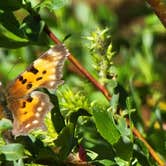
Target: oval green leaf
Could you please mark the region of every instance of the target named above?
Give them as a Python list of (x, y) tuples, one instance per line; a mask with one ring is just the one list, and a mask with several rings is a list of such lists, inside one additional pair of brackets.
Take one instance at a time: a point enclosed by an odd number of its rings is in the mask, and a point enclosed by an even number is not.
[(11, 161), (17, 160), (21, 158), (23, 158), (24, 152), (24, 150), (23, 145), (15, 143), (6, 145), (0, 147), (0, 152), (4, 154), (6, 158), (6, 160)]
[(98, 131), (104, 139), (105, 139), (112, 145), (116, 143), (120, 138), (120, 133), (116, 126), (111, 112), (109, 111), (97, 110), (93, 110), (94, 121), (96, 125)]

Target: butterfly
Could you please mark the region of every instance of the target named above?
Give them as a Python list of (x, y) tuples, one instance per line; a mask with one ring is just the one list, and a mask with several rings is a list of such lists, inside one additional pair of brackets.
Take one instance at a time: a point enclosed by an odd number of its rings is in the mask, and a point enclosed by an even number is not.
[[(59, 44), (50, 49), (43, 54), (37, 59), (22, 73), (13, 81), (7, 86), (5, 93), (7, 104), (7, 106), (12, 115), (13, 119), (13, 125), (12, 134), (16, 136), (22, 135), (26, 135), (32, 130), (38, 128), (45, 128), (44, 122), (45, 114), (53, 108), (53, 104), (51, 103), (48, 95), (36, 89), (41, 88), (45, 88), (49, 90), (56, 90), (57, 86), (63, 83), (62, 76), (62, 71), (65, 59), (70, 54), (63, 44)], [(0, 111), (0, 115), (2, 114)]]

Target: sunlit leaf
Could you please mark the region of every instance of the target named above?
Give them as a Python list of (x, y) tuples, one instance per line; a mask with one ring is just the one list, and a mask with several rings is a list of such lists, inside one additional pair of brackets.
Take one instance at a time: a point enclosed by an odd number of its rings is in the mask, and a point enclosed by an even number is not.
[(69, 3), (69, 0), (44, 0), (36, 6), (38, 6), (38, 7), (42, 8), (46, 7), (50, 9), (51, 10), (56, 10), (63, 7), (64, 6)]
[(5, 131), (3, 130), (11, 129), (12, 128), (12, 124), (10, 120), (6, 119), (2, 119), (1, 121), (0, 119), (0, 132)]
[(14, 161), (12, 160), (17, 160), (21, 158), (23, 158), (24, 152), (24, 150), (23, 145), (15, 143), (6, 145), (0, 147), (0, 152), (4, 154), (7, 160)]
[(98, 131), (101, 135), (104, 138), (111, 144), (113, 145), (114, 144), (119, 140), (120, 136), (119, 130), (117, 128), (114, 121), (112, 113), (109, 111), (105, 111), (97, 109), (96, 108), (93, 112), (93, 114), (96, 126)]

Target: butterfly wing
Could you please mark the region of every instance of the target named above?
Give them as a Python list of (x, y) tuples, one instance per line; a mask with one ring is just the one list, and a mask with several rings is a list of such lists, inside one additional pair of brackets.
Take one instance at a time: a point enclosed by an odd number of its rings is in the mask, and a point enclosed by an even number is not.
[(0, 105), (0, 120), (5, 117), (4, 110), (3, 112), (3, 107), (4, 106)]
[(14, 98), (14, 99), (22, 97), (28, 94), (37, 88), (57, 89), (55, 88), (64, 81), (61, 80), (62, 76), (62, 70), (65, 58), (67, 57), (68, 53), (67, 49), (65, 49), (64, 45), (58, 45), (50, 49), (42, 55), (36, 60), (21, 74), (8, 86), (7, 91), (8, 92), (7, 97), (10, 98)]
[(53, 106), (49, 99), (48, 95), (47, 95), (42, 92), (37, 91), (33, 91), (30, 95), (10, 103), (8, 107), (12, 108), (13, 118), (14, 122), (13, 123), (13, 128), (12, 133), (16, 136), (21, 135), (25, 135), (30, 131), (37, 128), (44, 128), (44, 118), (47, 112), (51, 110)]
[(9, 109), (12, 113), (14, 121), (13, 124), (13, 131), (12, 131), (14, 135), (25, 135), (31, 130), (35, 128), (43, 127), (44, 123), (43, 121), (46, 113), (51, 110), (52, 106), (51, 102), (49, 101), (49, 97), (45, 94), (41, 92), (33, 91), (38, 88), (56, 89), (58, 85), (64, 82), (61, 80), (62, 76), (62, 70), (65, 59), (69, 53), (68, 52), (63, 45), (59, 45), (50, 49), (42, 55), (29, 66), (23, 73), (18, 76), (12, 84), (10, 84), (7, 90), (7, 100)]

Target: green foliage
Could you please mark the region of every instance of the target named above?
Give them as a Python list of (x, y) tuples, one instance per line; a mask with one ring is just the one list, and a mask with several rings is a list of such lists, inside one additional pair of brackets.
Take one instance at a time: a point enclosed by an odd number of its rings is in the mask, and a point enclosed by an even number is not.
[[(28, 45), (30, 44), (43, 45), (48, 44), (47, 36), (43, 33), (44, 23), (45, 22), (41, 21), (39, 16), (31, 7), (31, 3), (27, 1), (23, 2), (23, 1), (12, 2), (8, 1), (4, 1), (1, 5), (0, 8), (1, 12), (0, 13), (0, 24), (1, 22), (0, 31), (0, 40), (1, 38), (0, 46), (3, 47), (11, 48), (15, 48)], [(15, 13), (13, 11), (17, 10), (20, 9), (24, 9), (22, 13), (21, 14), (23, 17), (22, 21), (19, 22), (17, 18)], [(25, 15), (25, 11), (30, 13)], [(7, 20), (9, 19), (10, 21)]]
[(90, 48), (92, 56), (93, 56), (93, 60), (94, 64), (93, 66), (96, 71), (97, 71), (98, 75), (98, 79), (101, 84), (106, 85), (111, 80), (108, 78), (115, 77), (116, 73), (115, 67), (113, 67), (112, 56), (113, 58), (114, 53), (112, 50), (111, 38), (109, 34), (109, 29), (107, 28), (103, 30), (96, 29), (98, 30), (96, 31), (94, 31), (91, 36), (87, 37), (88, 40), (90, 40), (91, 44), (90, 43), (91, 47)]
[(23, 158), (24, 154), (23, 151), (24, 153), (24, 149), (22, 145), (20, 144), (13, 144), (15, 143), (6, 145), (0, 147), (0, 150), (1, 154), (4, 154), (6, 158), (6, 160), (11, 161), (15, 161), (20, 159)]
[(2, 135), (2, 132), (8, 129), (11, 129), (12, 128), (12, 124), (11, 121), (10, 121), (7, 119), (2, 119), (0, 122), (0, 132)]
[[(109, 101), (96, 89), (74, 68), (68, 63), (64, 69), (64, 77), (65, 83), (57, 89), (56, 93), (51, 93), (46, 90), (42, 90), (48, 94), (54, 107), (50, 113), (46, 116), (45, 121), (47, 127), (47, 131), (35, 130), (27, 136), (12, 137), (10, 132), (12, 125), (11, 121), (4, 119), (0, 120), (0, 165), (75, 165), (82, 162), (80, 159), (86, 160), (89, 164), (96, 165), (111, 166), (115, 165), (124, 166), (128, 165), (135, 166), (144, 165), (149, 166), (153, 166), (157, 165), (143, 142), (134, 136), (132, 130), (134, 124), (152, 146), (160, 155), (165, 162), (166, 160), (165, 153), (166, 155), (165, 142), (166, 138), (165, 125), (166, 110), (165, 71), (165, 36), (163, 28), (156, 16), (150, 11), (146, 7), (140, 6), (136, 13), (132, 7), (127, 9), (122, 3), (121, 10), (117, 8), (113, 11), (112, 7), (118, 5), (113, 2), (106, 4), (97, 1), (90, 5), (90, 2), (76, 1), (73, 4), (66, 0), (43, 0), (39, 1), (21, 0), (5, 0), (0, 3), (0, 47), (4, 47), (0, 50), (0, 81), (4, 84), (13, 79), (24, 70), (24, 68), (36, 59), (39, 52), (44, 52), (52, 42), (48, 38), (44, 30), (46, 23), (51, 29), (60, 39), (64, 39), (67, 46), (81, 63), (96, 79), (101, 84), (106, 87), (112, 96)], [(126, 117), (129, 119), (130, 127), (126, 121)], [(141, 20), (137, 21), (136, 14)]]
[(21, 9), (19, 8), (23, 7), (22, 0), (13, 0), (15, 1), (11, 0), (5, 0), (7, 1), (2, 1), (0, 5), (0, 9), (3, 10), (13, 11), (16, 10)]
[(56, 10), (60, 8), (61, 8), (68, 3), (69, 0), (43, 0), (45, 1), (41, 1), (37, 6), (38, 7), (43, 8), (47, 7), (48, 9), (54, 11), (52, 10)]
[(63, 109), (62, 110), (62, 114), (63, 112), (67, 115), (70, 116), (71, 113), (75, 111), (78, 111), (80, 109), (84, 109), (89, 112), (91, 112), (92, 107), (93, 103), (91, 104), (89, 104), (89, 103), (85, 96), (79, 91), (80, 92), (75, 92), (73, 91), (68, 87), (66, 88), (61, 89), (61, 91), (58, 91), (58, 96), (59, 96), (61, 100), (60, 104)]
[(101, 111), (103, 110), (94, 110), (93, 114), (96, 126), (98, 130), (98, 131), (103, 137), (104, 138), (112, 145), (116, 143), (119, 139), (120, 138), (120, 134), (117, 128), (116, 127), (111, 110), (107, 111), (105, 110)]

